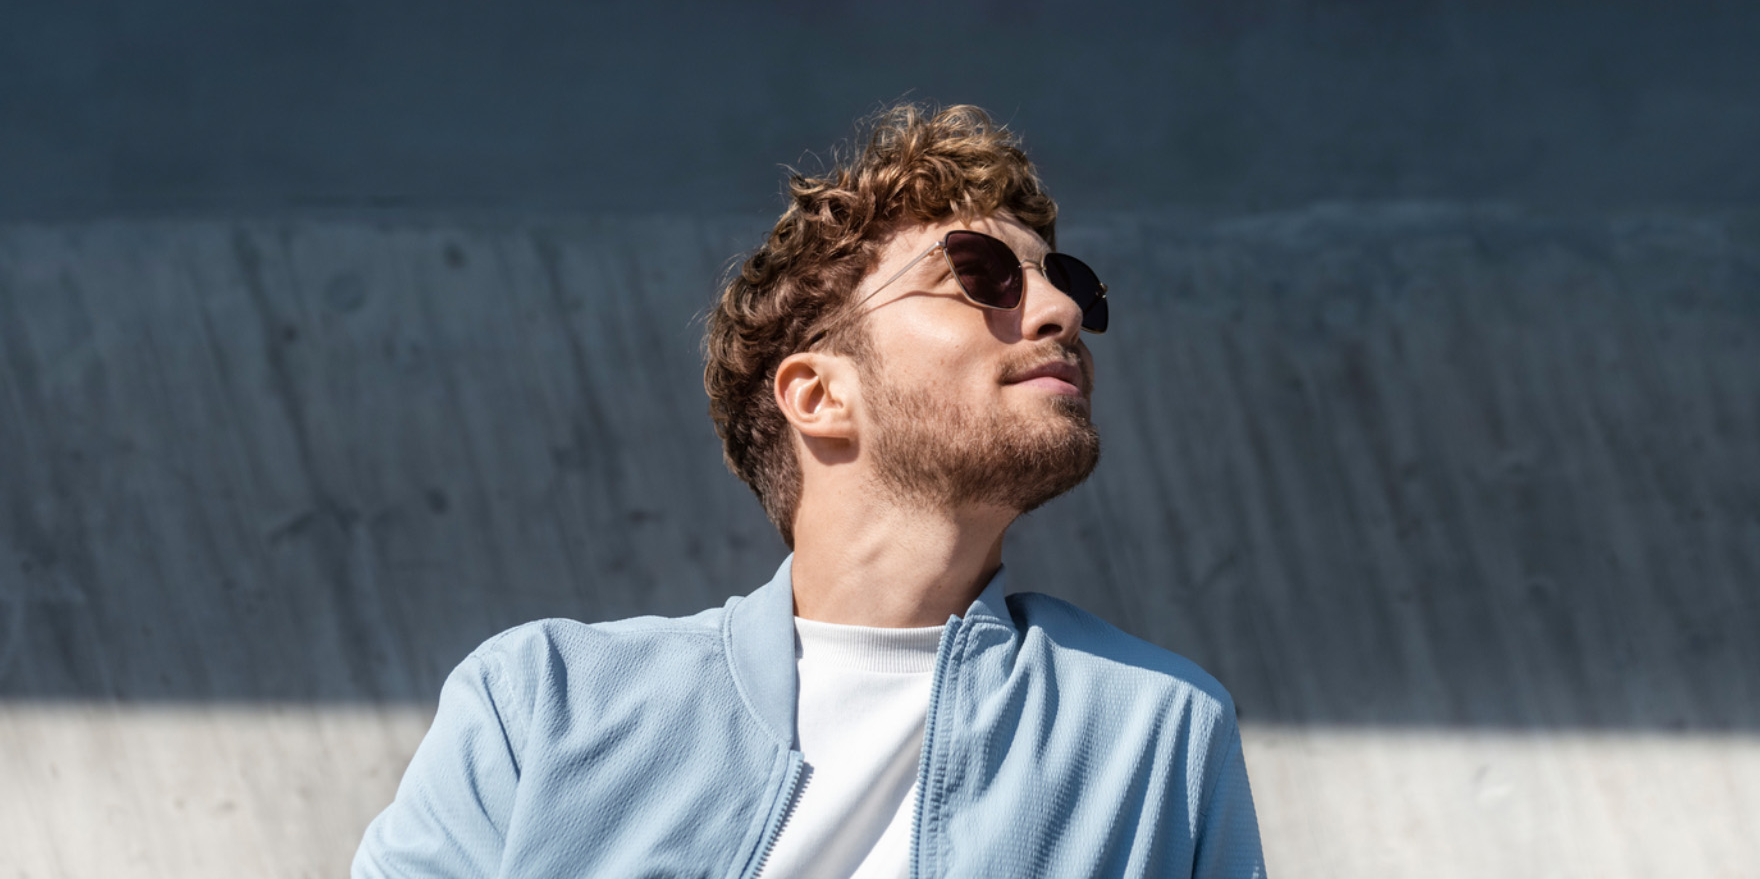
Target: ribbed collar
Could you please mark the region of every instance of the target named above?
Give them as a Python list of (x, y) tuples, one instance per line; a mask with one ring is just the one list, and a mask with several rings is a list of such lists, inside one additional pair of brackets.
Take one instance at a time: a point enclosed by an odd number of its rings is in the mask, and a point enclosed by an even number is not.
[[(729, 598), (723, 617), (723, 636), (737, 686), (751, 711), (770, 731), (773, 737), (788, 747), (795, 748), (798, 687), (795, 662), (794, 607), (791, 576), (792, 552), (782, 563), (771, 580), (747, 596)], [(989, 623), (1003, 626), (1013, 634), (1015, 628), (1004, 601), (1006, 565), (995, 574), (963, 615), (949, 618), (949, 622), (967, 624)]]
[(885, 674), (920, 674), (932, 671), (945, 625), (915, 628), (889, 628), (839, 624), (798, 618), (794, 620), (797, 637), (797, 659), (803, 664), (821, 668)]

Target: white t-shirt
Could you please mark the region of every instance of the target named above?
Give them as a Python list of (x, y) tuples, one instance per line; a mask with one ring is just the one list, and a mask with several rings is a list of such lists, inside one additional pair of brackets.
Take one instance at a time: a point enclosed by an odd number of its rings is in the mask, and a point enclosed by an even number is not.
[(808, 768), (805, 783), (762, 871), (763, 877), (854, 877), (876, 879), (908, 876), (917, 776), (936, 653), (943, 627), (895, 629), (840, 625), (796, 618), (796, 652), (799, 689), (797, 716), (799, 743)]

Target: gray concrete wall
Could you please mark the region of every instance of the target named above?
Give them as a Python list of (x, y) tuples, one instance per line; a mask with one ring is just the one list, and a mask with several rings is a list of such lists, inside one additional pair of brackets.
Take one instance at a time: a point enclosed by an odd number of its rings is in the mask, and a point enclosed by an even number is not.
[(1760, 368), (1760, 7), (1711, 0), (1130, 3), (652, 3), (618, 9), (573, 2), (25, 2), (0, 9), (0, 874), (30, 876), (337, 876), (423, 731), (444, 672), (488, 633), (531, 617), (686, 613), (761, 582), (783, 551), (744, 488), (722, 470), (698, 385), (696, 319), (726, 258), (751, 245), (778, 203), (779, 162), (813, 169), (859, 115), (896, 96), (981, 103), (1018, 130), (1066, 210), (1063, 245), (1100, 266), (1118, 292), (1119, 328), (1098, 342), (1104, 461), (1090, 484), (1017, 525), (1007, 550), (1016, 586), (1062, 594), (1208, 666), (1237, 694), (1272, 869), (1277, 876), (1730, 876), (1760, 875)]
[[(1287, 875), (1664, 875), (1686, 862), (1701, 875), (1744, 875), (1760, 764), (1760, 601), (1760, 228), (1749, 213), (1556, 218), (1507, 209), (1406, 206), (1325, 209), (1224, 219), (1133, 212), (1071, 220), (1061, 246), (1091, 260), (1113, 284), (1118, 328), (1096, 341), (1104, 462), (1089, 484), (1017, 525), (1007, 550), (1013, 585), (1066, 596), (1207, 666), (1236, 693), (1262, 791), (1272, 863)], [(235, 848), (169, 847), (205, 790), (233, 805), (201, 820), (237, 825), (316, 872), (335, 871), (400, 771), (447, 669), (483, 637), (525, 619), (689, 612), (761, 583), (783, 552), (745, 488), (722, 470), (700, 392), (696, 319), (728, 254), (753, 241), (760, 220), (660, 217), (577, 222), (175, 221), (15, 225), (0, 232), (0, 633), (0, 749), (11, 754), (8, 810), (33, 812), (31, 872), (84, 876), (67, 862), (151, 875), (221, 868)], [(80, 803), (119, 801), (118, 833), (142, 841), (132, 859), (84, 852)], [(287, 825), (301, 813), (331, 831), (321, 847)], [(167, 750), (143, 749), (134, 735), (151, 728)]]
[[(1105, 462), (1091, 485), (1016, 528), (1017, 585), (1067, 595), (1216, 670), (1238, 693), (1244, 717), (1286, 723), (1760, 730), (1760, 630), (1754, 585), (1760, 555), (1760, 244), (1751, 215), (1577, 219), (1411, 205), (1209, 220), (1131, 213), (1070, 222), (1061, 245), (1100, 266), (1116, 291), (1120, 328), (1096, 340)], [(700, 386), (697, 319), (729, 254), (756, 239), (757, 220), (659, 219), (470, 225), (344, 221), (174, 222), (15, 226), (0, 234), (0, 476), (8, 501), (0, 522), (8, 611), (0, 693), (28, 699), (425, 701), (468, 647), (507, 625), (548, 614), (592, 619), (694, 610), (763, 581), (783, 551), (746, 489), (722, 469)]]

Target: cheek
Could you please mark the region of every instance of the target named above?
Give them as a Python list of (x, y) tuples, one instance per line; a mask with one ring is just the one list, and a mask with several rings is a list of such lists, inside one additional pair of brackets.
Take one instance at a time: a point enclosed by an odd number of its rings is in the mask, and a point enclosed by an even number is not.
[(977, 333), (955, 320), (913, 316), (910, 320), (897, 321), (886, 334), (875, 337), (890, 380), (900, 388), (932, 388), (956, 397), (975, 397), (995, 385), (993, 356), (984, 343), (990, 339), (980, 326)]

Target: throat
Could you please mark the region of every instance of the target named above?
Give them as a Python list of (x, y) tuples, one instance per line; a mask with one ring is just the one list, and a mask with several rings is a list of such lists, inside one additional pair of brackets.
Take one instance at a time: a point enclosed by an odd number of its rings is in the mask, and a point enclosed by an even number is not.
[(795, 530), (795, 552), (791, 567), (796, 616), (813, 621), (885, 628), (908, 628), (941, 625), (951, 616), (962, 614), (1001, 566), (1001, 541), (1013, 514), (963, 519), (889, 507), (858, 512), (846, 511), (813, 521), (805, 504)]

